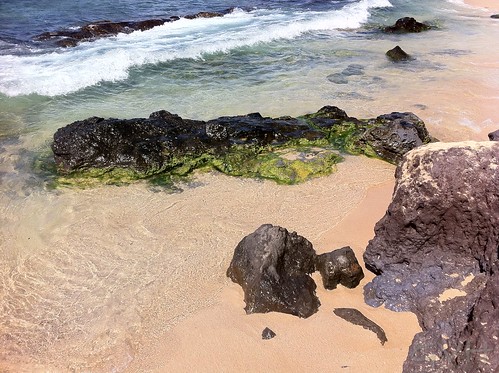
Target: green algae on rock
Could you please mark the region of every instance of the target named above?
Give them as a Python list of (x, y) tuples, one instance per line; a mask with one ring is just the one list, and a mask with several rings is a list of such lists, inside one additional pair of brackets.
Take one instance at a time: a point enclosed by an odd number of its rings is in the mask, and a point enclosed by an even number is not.
[(240, 116), (228, 116), (206, 121), (185, 119), (163, 110), (153, 113), (147, 118), (123, 119), (107, 119), (95, 117), (72, 123), (58, 130), (54, 135), (52, 146), (57, 174), (54, 184), (62, 186), (69, 185), (90, 186), (96, 184), (126, 184), (137, 180), (146, 179), (154, 182), (170, 181), (170, 177), (185, 176), (198, 169), (216, 169), (228, 175), (270, 179), (282, 184), (293, 184), (334, 172), (336, 163), (342, 161), (341, 152), (377, 157), (396, 164), (405, 152), (417, 146), (431, 141), (423, 122), (412, 113), (395, 113), (383, 115), (373, 119), (360, 120), (349, 116), (342, 110), (333, 106), (325, 106), (315, 113), (296, 118), (289, 117), (269, 118), (256, 113)]

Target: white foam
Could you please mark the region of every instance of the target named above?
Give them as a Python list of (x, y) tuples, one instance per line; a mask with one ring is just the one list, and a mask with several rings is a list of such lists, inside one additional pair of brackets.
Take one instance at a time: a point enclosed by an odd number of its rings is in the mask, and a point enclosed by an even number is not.
[(202, 58), (205, 54), (225, 52), (241, 47), (265, 43), (280, 39), (293, 39), (308, 32), (357, 28), (367, 21), (372, 8), (392, 6), (388, 0), (364, 0), (349, 4), (340, 10), (325, 12), (280, 12), (265, 10), (255, 10), (251, 12), (236, 11), (223, 17), (190, 20), (182, 19), (145, 31), (119, 35), (109, 39), (101, 39), (91, 43), (83, 43), (76, 47), (47, 54), (27, 56), (18, 56), (6, 55), (0, 56), (0, 92), (9, 96), (33, 94), (52, 96), (67, 94), (103, 82), (114, 82), (126, 79), (131, 68), (151, 64), (155, 64), (181, 58)]

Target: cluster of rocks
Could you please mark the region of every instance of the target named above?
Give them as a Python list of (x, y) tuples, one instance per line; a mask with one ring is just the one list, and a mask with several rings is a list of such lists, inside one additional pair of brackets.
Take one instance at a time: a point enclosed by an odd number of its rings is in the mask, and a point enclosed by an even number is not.
[(411, 311), (415, 313), (423, 331), (414, 337), (403, 372), (498, 372), (499, 366), (499, 142), (465, 142), (453, 144), (433, 144), (410, 151), (396, 169), (396, 184), (392, 201), (384, 217), (376, 224), (375, 233), (364, 254), (365, 267), (378, 275), (364, 289), (365, 302), (373, 306), (384, 304), (386, 308), (398, 311)]
[(123, 119), (107, 119), (94, 117), (72, 123), (56, 131), (52, 145), (57, 172), (67, 183), (72, 177), (80, 182), (82, 177), (106, 177), (117, 180), (149, 178), (156, 175), (185, 175), (197, 168), (210, 167), (230, 175), (267, 178), (290, 184), (332, 172), (334, 164), (342, 160), (337, 150), (352, 153), (378, 157), (393, 163), (398, 162), (405, 153), (413, 148), (432, 141), (422, 121), (412, 113), (394, 113), (382, 115), (371, 119), (357, 119), (349, 116), (341, 109), (327, 105), (315, 113), (296, 118), (289, 117), (271, 118), (262, 116), (258, 113), (239, 116), (228, 116), (206, 121), (185, 119), (163, 110), (153, 113), (147, 118)]
[[(375, 307), (382, 305), (394, 311), (411, 311), (416, 314), (423, 331), (415, 336), (404, 365), (404, 372), (499, 372), (499, 142), (469, 142), (460, 143), (436, 143), (414, 149), (406, 154), (396, 170), (396, 184), (392, 201), (384, 217), (375, 226), (375, 236), (370, 242), (363, 256), (367, 268), (378, 275), (363, 288), (366, 303)], [(348, 247), (317, 256), (311, 243), (304, 238), (283, 228), (270, 225), (263, 225), (253, 233), (244, 238), (235, 249), (234, 255), (226, 274), (243, 288), (247, 313), (276, 311), (307, 317), (317, 312), (320, 302), (315, 293), (316, 286), (309, 274), (316, 270), (320, 271), (325, 288), (333, 289), (339, 284), (354, 288), (364, 276), (352, 250)], [(339, 308), (333, 311), (337, 316), (375, 332), (383, 345), (386, 341), (384, 330), (355, 309)], [(497, 140), (497, 131), (488, 135), (491, 140)]]
[[(418, 22), (417, 20), (411, 17), (404, 17), (397, 20), (394, 25), (388, 26), (381, 29), (386, 33), (396, 34), (413, 33), (418, 33), (432, 29), (433, 27), (425, 23)], [(407, 61), (413, 58), (407, 53), (398, 45), (386, 52), (386, 55), (391, 61), (396, 62)]]
[(326, 254), (317, 255), (310, 241), (294, 232), (290, 233), (284, 228), (265, 223), (255, 231), (242, 239), (235, 249), (233, 257), (227, 272), (228, 277), (243, 288), (244, 293), (245, 309), (248, 314), (255, 313), (278, 312), (286, 313), (305, 318), (310, 316), (318, 311), (320, 302), (316, 294), (316, 284), (310, 274), (319, 269), (326, 289), (334, 289), (339, 283), (351, 289), (356, 287), (364, 276), (363, 271), (350, 247), (345, 247)]

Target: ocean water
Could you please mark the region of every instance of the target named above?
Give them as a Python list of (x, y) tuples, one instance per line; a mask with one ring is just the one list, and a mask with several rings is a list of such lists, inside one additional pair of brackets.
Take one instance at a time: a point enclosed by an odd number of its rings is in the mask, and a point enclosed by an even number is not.
[[(129, 0), (109, 1), (0, 0), (0, 310), (0, 362), (24, 365), (26, 371), (53, 369), (65, 371), (123, 371), (133, 358), (147, 323), (146, 311), (151, 308), (142, 294), (154, 294), (154, 282), (164, 283), (160, 272), (148, 271), (159, 252), (124, 251), (111, 230), (99, 237), (86, 233), (100, 230), (90, 215), (98, 214), (97, 221), (106, 221), (108, 212), (113, 218), (134, 217), (133, 211), (113, 211), (113, 200), (95, 199), (99, 191), (52, 191), (45, 188), (48, 175), (38, 172), (39, 160), (49, 153), (52, 134), (63, 125), (92, 116), (129, 118), (146, 116), (162, 108), (185, 118), (204, 119), (255, 112), (270, 116), (299, 115), (317, 111), (322, 105), (337, 105), (353, 116), (370, 117), (393, 111), (413, 111), (423, 118), (433, 133), (447, 141), (466, 137), (483, 138), (487, 128), (499, 125), (499, 119), (474, 106), (478, 98), (491, 107), (498, 106), (499, 73), (492, 54), (499, 35), (499, 22), (489, 19), (487, 11), (468, 7), (457, 1), (368, 0), (178, 1)], [(202, 11), (222, 11), (231, 7), (236, 10), (222, 18), (180, 20), (145, 31), (119, 35), (81, 44), (73, 48), (56, 48), (33, 40), (42, 32), (76, 28), (88, 22), (106, 19), (115, 21), (189, 15)], [(423, 34), (389, 35), (378, 32), (381, 26), (391, 25), (402, 16), (412, 16), (437, 28)], [(387, 60), (384, 52), (398, 44), (415, 59), (398, 65)], [(116, 252), (87, 252), (98, 240), (115, 248)], [(145, 232), (123, 230), (129, 241)], [(134, 298), (132, 309), (121, 306)], [(159, 197), (153, 193), (145, 200), (156, 201)], [(163, 316), (168, 305), (157, 306)], [(103, 206), (88, 206), (87, 199)], [(81, 338), (85, 344), (74, 343)]]

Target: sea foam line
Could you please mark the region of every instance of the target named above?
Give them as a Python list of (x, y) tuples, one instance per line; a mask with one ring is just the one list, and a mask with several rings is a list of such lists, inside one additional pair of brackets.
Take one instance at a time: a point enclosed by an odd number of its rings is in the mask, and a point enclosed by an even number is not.
[(283, 11), (255, 10), (250, 12), (236, 11), (223, 17), (190, 20), (184, 19), (162, 25), (146, 31), (120, 35), (107, 39), (101, 39), (91, 43), (83, 43), (77, 47), (45, 54), (28, 56), (0, 55), (0, 92), (8, 96), (15, 96), (33, 94), (52, 96), (67, 94), (104, 82), (114, 82), (127, 79), (131, 68), (151, 64), (155, 64), (183, 58), (201, 58), (207, 54), (225, 52), (241, 47), (251, 46), (276, 40), (296, 38), (308, 32), (357, 28), (367, 21), (372, 8), (392, 6), (388, 0), (363, 0), (350, 4), (339, 10), (323, 12), (299, 12), (287, 13)]

